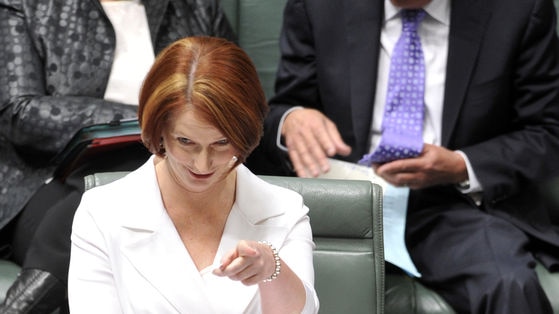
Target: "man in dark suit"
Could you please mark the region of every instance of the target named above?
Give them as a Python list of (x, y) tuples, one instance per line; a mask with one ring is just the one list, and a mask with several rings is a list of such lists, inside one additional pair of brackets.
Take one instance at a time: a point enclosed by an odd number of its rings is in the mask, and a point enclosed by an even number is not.
[(374, 150), (382, 134), (381, 127), (390, 56), (402, 28), (401, 9), (422, 9), (427, 13), (418, 30), (425, 57), (425, 116), (423, 124), (423, 149), (417, 157), (372, 164), (377, 174), (395, 186), (410, 186), (406, 232), (406, 243), (411, 256), (422, 275), (421, 281), (437, 291), (460, 313), (551, 313), (551, 307), (533, 269), (538, 261), (548, 268), (559, 267), (559, 230), (557, 213), (552, 213), (535, 194), (539, 185), (558, 175), (559, 145), (559, 43), (557, 38), (555, 9), (552, 0), (345, 0), (331, 1), (309, 0), (289, 0), (286, 7), (280, 45), (282, 55), (264, 139), (248, 166), (258, 173), (316, 176), (329, 170), (328, 156), (354, 162)]

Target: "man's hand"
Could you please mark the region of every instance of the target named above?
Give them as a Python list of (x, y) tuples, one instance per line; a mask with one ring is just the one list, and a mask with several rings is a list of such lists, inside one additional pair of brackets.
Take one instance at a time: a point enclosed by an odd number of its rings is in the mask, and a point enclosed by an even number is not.
[(466, 165), (464, 159), (457, 153), (440, 146), (425, 144), (422, 152), (418, 157), (398, 160), (380, 165), (373, 165), (377, 174), (388, 182), (396, 186), (406, 186), (414, 189), (418, 189), (440, 184), (454, 184), (466, 180), (468, 177)]
[(285, 140), (289, 155), (295, 171), (299, 177), (315, 177), (322, 173), (329, 171), (328, 157), (331, 157), (337, 154), (346, 156), (350, 154), (351, 148), (343, 141), (339, 132), (335, 124), (323, 114), (319, 111), (314, 109), (299, 109), (291, 112), (285, 118), (282, 128), (281, 133)]

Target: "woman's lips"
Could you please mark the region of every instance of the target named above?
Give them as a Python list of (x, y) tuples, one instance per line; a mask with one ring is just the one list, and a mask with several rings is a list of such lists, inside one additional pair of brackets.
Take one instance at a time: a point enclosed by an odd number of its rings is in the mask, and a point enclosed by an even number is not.
[(206, 179), (212, 176), (213, 175), (213, 171), (212, 173), (204, 174), (198, 174), (192, 171), (189, 171), (192, 176), (197, 179)]

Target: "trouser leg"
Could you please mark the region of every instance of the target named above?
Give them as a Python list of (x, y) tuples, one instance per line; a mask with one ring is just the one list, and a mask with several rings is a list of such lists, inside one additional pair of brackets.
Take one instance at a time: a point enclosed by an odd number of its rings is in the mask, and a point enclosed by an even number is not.
[[(41, 189), (29, 203), (18, 221), (13, 243), (22, 265), (22, 270), (15, 282), (10, 286), (4, 302), (0, 307), (0, 313), (16, 313), (20, 314), (29, 313), (44, 313), (49, 314), (58, 308), (60, 314), (67, 313), (67, 278), (70, 249), (70, 234), (74, 211), (81, 198), (81, 193), (70, 186), (53, 181)], [(34, 232), (25, 228), (33, 228)], [(25, 254), (25, 258), (20, 257)]]
[[(51, 207), (63, 200), (74, 188), (58, 181), (53, 181), (42, 186), (34, 195), (26, 205), (17, 218), (13, 223), (12, 230), (12, 239), (11, 243), (13, 259), (18, 265), (23, 265), (26, 255), (34, 240), (36, 231), (49, 211)], [(55, 234), (57, 231), (53, 227), (50, 234)]]
[(70, 248), (71, 244), (70, 239), (73, 217), (81, 199), (82, 192), (79, 190), (72, 190), (49, 210), (36, 230), (33, 240), (29, 247), (26, 257), (23, 264), (23, 269), (41, 269), (49, 272), (66, 284), (67, 280), (70, 255)]
[(422, 282), (436, 291), (459, 313), (516, 314), (543, 314), (552, 313), (551, 305), (539, 283), (535, 269), (536, 261), (530, 251), (531, 242), (529, 237), (515, 226), (501, 218), (490, 215), (474, 207), (465, 207), (443, 210), (435, 209), (423, 211), (420, 215), (412, 215), (408, 222), (407, 237), (410, 253), (417, 267), (422, 273)]

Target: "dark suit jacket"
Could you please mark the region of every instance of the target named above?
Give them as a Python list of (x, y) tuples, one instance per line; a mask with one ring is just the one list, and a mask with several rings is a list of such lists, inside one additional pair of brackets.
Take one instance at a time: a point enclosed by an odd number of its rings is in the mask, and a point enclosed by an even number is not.
[[(558, 213), (550, 212), (535, 194), (537, 185), (559, 174), (559, 44), (556, 33), (556, 17), (553, 2), (549, 0), (452, 0), (451, 5), (451, 18), (442, 128), (442, 145), (453, 150), (459, 149), (466, 153), (484, 189), (482, 210), (504, 217), (532, 235), (546, 242), (559, 245)], [(286, 164), (286, 154), (277, 149), (276, 140), (279, 121), (285, 110), (295, 105), (315, 108), (325, 113), (338, 127), (344, 140), (353, 148), (352, 155), (344, 159), (355, 162), (369, 150), (368, 143), (376, 84), (377, 65), (384, 8), (384, 0), (289, 0), (286, 7), (281, 40), (281, 57), (276, 84), (276, 94), (270, 101), (271, 111), (266, 123), (265, 136), (253, 160)], [(412, 192), (408, 213), (408, 247), (421, 238), (409, 235), (424, 228), (421, 211), (438, 207), (449, 208), (475, 205), (452, 186), (436, 187)], [(256, 172), (267, 172), (255, 166)]]
[[(79, 128), (92, 124), (103, 123), (122, 118), (136, 118), (137, 107), (103, 100), (113, 60), (116, 39), (114, 31), (98, 0), (0, 0), (0, 67), (4, 71), (0, 76), (0, 228), (16, 215), (31, 195), (52, 173), (55, 165), (50, 161), (66, 144)], [(236, 40), (232, 30), (217, 0), (143, 0), (146, 11), (153, 47), (156, 54), (173, 41), (186, 36), (201, 35), (218, 36)]]

